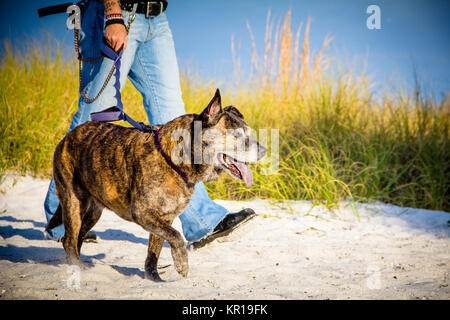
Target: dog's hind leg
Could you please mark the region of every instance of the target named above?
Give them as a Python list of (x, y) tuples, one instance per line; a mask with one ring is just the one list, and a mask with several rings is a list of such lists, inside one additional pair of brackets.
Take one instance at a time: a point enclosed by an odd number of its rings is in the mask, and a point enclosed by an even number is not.
[(80, 230), (78, 237), (77, 248), (80, 254), (82, 244), (85, 236), (94, 226), (100, 218), (104, 207), (100, 205), (94, 198), (91, 198), (86, 201), (83, 201), (83, 205), (81, 209), (82, 222)]
[(82, 221), (81, 220), (80, 210), (81, 204), (79, 200), (74, 196), (62, 205), (63, 215), (63, 221), (65, 230), (65, 234), (62, 240), (63, 246), (65, 250), (69, 264), (82, 265), (78, 249), (78, 245), (77, 243)]
[(148, 254), (145, 263), (145, 276), (146, 278), (156, 282), (161, 282), (163, 281), (160, 277), (157, 270), (157, 265), (160, 253), (163, 246), (164, 241), (165, 240), (161, 238), (151, 233), (150, 233), (149, 237)]
[[(74, 190), (77, 186), (73, 184), (61, 184), (55, 179), (57, 191), (59, 191), (58, 195), (60, 196), (60, 204), (62, 212), (62, 218), (66, 235), (62, 239), (62, 243), (66, 253), (68, 262), (70, 264), (81, 266), (83, 265), (80, 259), (80, 253), (78, 249), (78, 239), (82, 224), (82, 218), (81, 214), (83, 206), (81, 201)], [(62, 188), (66, 186), (66, 190)]]
[(70, 144), (66, 136), (57, 146), (54, 153), (53, 170), (53, 175), (55, 183), (56, 193), (60, 202), (62, 221), (64, 225), (65, 233), (62, 239), (62, 243), (67, 256), (68, 263), (80, 266), (82, 266), (78, 248), (78, 237), (81, 227), (82, 222), (81, 211), (82, 206), (81, 199), (83, 198), (82, 189), (79, 184), (78, 180), (74, 174), (74, 164), (76, 161), (70, 153)]

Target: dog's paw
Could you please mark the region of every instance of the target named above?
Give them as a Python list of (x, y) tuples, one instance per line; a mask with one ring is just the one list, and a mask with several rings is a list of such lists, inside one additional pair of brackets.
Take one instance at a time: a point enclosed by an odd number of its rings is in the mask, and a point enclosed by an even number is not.
[(145, 278), (152, 281), (157, 282), (165, 282), (159, 275), (157, 271), (158, 270), (145, 270)]
[(174, 261), (174, 265), (177, 272), (184, 277), (187, 277), (189, 267), (188, 266), (188, 254), (186, 248), (183, 246), (178, 248), (173, 248), (173, 246), (171, 250), (172, 252), (172, 256)]
[(67, 259), (67, 263), (69, 266), (73, 266), (77, 267), (81, 270), (83, 271), (88, 269), (93, 266), (92, 264), (92, 266), (76, 258), (71, 258), (73, 259)]

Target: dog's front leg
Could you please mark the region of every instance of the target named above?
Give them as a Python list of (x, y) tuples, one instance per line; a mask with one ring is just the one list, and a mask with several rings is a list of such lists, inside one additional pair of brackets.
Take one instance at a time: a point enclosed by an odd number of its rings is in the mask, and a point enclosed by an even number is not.
[(154, 234), (150, 233), (149, 237), (148, 254), (145, 263), (145, 276), (146, 278), (156, 282), (161, 282), (163, 281), (160, 277), (157, 270), (157, 265), (159, 258), (160, 253), (163, 246), (164, 240)]
[[(170, 223), (166, 222), (156, 214), (134, 211), (133, 217), (135, 222), (140, 225), (146, 230), (160, 238), (162, 242), (161, 247), (164, 240), (168, 242), (170, 246), (175, 268), (179, 274), (186, 278), (188, 271), (188, 256), (184, 241), (180, 233), (175, 229), (171, 227)], [(158, 254), (154, 256), (155, 261), (153, 262), (156, 270)], [(149, 246), (149, 253), (153, 252), (152, 244), (150, 241)], [(158, 243), (154, 243), (155, 249), (157, 249)]]

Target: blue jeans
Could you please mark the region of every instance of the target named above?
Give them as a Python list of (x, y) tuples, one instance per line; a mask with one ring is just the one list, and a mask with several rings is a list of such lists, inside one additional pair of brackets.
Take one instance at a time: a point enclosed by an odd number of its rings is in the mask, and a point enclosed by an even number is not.
[[(128, 77), (143, 97), (143, 103), (150, 124), (163, 124), (185, 113), (184, 104), (182, 100), (178, 66), (171, 32), (165, 13), (156, 17), (147, 19), (144, 14), (137, 14), (129, 30), (127, 47), (121, 59), (120, 80), (122, 90)], [(190, 202), (180, 217), (185, 238), (191, 242), (200, 240), (213, 230), (222, 219), (228, 214), (227, 210), (210, 199), (203, 184), (198, 182)], [(102, 2), (90, 0), (82, 16), (79, 44), (82, 58), (98, 58), (103, 34), (104, 22), (104, 10)], [(90, 113), (100, 111), (117, 104), (114, 86), (115, 79), (113, 75), (104, 91), (97, 100), (92, 103), (87, 102), (80, 96), (78, 110), (72, 120), (68, 133), (77, 126), (90, 120)], [(84, 63), (81, 72), (84, 89), (88, 97), (92, 98), (98, 93), (105, 81), (113, 63), (110, 59), (105, 58), (95, 63)], [(54, 182), (52, 178), (44, 205), (47, 221), (49, 221), (58, 207), (59, 201), (56, 195)], [(60, 226), (48, 232), (53, 239), (60, 239), (64, 234), (64, 227)], [(126, 23), (131, 13), (123, 11)]]

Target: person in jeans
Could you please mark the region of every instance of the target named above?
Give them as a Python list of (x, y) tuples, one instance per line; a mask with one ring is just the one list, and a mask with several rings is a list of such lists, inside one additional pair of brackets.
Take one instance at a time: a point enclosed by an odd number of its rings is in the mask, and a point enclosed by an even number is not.
[[(144, 107), (151, 125), (163, 124), (185, 113), (180, 84), (179, 73), (172, 34), (164, 11), (167, 6), (167, 1), (138, 3), (135, 17), (127, 34), (125, 25), (130, 17), (134, 1), (104, 0), (85, 0), (81, 18), (81, 25), (79, 37), (79, 50), (83, 59), (93, 59), (94, 62), (83, 63), (81, 77), (84, 88), (81, 88), (87, 97), (94, 98), (101, 89), (114, 62), (106, 58), (94, 61), (99, 55), (103, 35), (110, 46), (117, 51), (123, 46), (124, 50), (121, 60), (120, 79), (121, 91), (125, 84), (127, 77), (142, 95)], [(228, 234), (237, 227), (255, 216), (254, 210), (248, 208), (233, 214), (210, 199), (203, 183), (198, 183), (190, 202), (180, 217), (185, 238), (197, 248), (217, 238)], [(90, 103), (80, 94), (77, 112), (73, 118), (68, 132), (83, 123), (90, 120), (90, 113), (101, 111), (117, 104), (114, 85), (115, 80), (113, 76), (99, 98)], [(57, 208), (59, 203), (55, 190), (55, 185), (52, 178), (44, 204), (47, 221), (51, 219)], [(62, 225), (49, 231), (48, 237), (58, 241), (65, 233)], [(95, 234), (91, 231), (86, 238), (96, 239)]]

